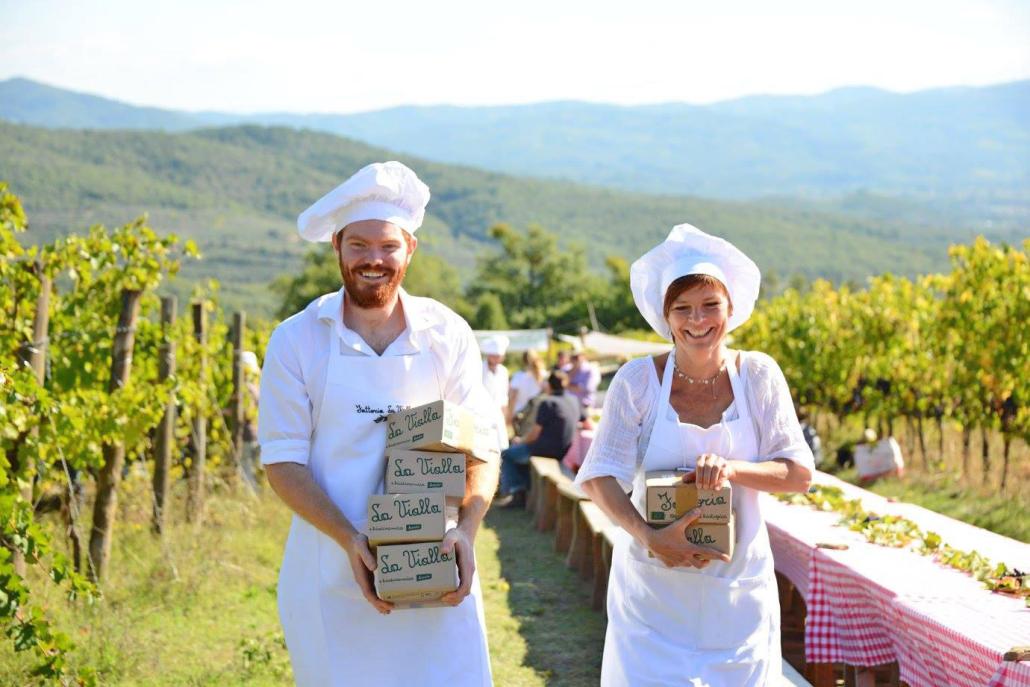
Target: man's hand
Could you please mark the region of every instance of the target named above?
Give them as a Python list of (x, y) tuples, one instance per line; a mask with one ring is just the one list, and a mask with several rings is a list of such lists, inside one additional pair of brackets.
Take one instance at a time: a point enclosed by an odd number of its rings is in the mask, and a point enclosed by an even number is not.
[(700, 546), (691, 543), (687, 540), (685, 531), (700, 515), (700, 509), (693, 509), (666, 527), (652, 530), (647, 536), (646, 547), (660, 560), (669, 567), (688, 567), (705, 568), (713, 559), (729, 563), (730, 558), (726, 555), (708, 547)]
[(366, 600), (382, 614), (389, 614), (395, 604), (380, 599), (376, 594), (374, 586), (374, 573), (376, 565), (375, 559), (369, 548), (367, 538), (364, 534), (356, 533), (350, 540), (345, 548), (356, 581)]
[(696, 482), (698, 489), (719, 489), (725, 487), (734, 479), (734, 466), (733, 461), (729, 461), (722, 457), (714, 454), (703, 454), (698, 459), (695, 469), (682, 477), (684, 483)]
[(441, 544), (441, 552), (450, 555), (456, 555), (459, 575), (459, 586), (455, 591), (447, 593), (440, 598), (443, 603), (453, 606), (459, 605), (470, 592), (475, 571), (474, 551), (472, 541), (460, 527), (454, 527), (446, 533)]

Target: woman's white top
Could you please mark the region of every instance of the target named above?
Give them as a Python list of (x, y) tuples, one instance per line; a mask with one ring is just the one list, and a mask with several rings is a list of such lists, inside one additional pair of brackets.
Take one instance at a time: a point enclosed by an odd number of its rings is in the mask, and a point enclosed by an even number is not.
[(511, 412), (516, 413), (521, 411), (531, 399), (543, 392), (544, 388), (544, 384), (538, 381), (528, 372), (524, 370), (519, 370), (511, 377), (510, 388), (516, 392), (514, 404)]
[[(601, 476), (614, 476), (628, 493), (631, 488), (636, 470), (643, 460), (654, 424), (661, 386), (652, 358), (644, 357), (630, 361), (621, 367), (612, 380), (605, 399), (604, 410), (592, 444), (576, 478), (577, 485)], [(784, 458), (814, 469), (814, 458), (801, 430), (786, 380), (778, 364), (769, 355), (759, 352), (744, 352), (740, 373), (751, 415), (755, 422), (759, 445), (758, 461)]]

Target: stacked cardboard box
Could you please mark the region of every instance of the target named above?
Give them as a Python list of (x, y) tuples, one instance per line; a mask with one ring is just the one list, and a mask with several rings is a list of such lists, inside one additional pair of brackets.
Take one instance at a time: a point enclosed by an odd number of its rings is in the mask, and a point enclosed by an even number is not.
[(459, 586), (457, 565), (454, 554), (442, 553), (440, 544), (449, 522), (454, 522), (465, 493), (467, 459), (491, 460), (497, 458), (496, 435), (493, 426), (454, 404), (438, 401), (388, 415), (386, 466), (384, 478), (385, 494), (370, 496), (368, 504), (368, 536), (370, 544), (376, 547), (375, 587), (378, 596), (401, 607), (421, 607), (437, 604), (441, 596)]
[(700, 508), (700, 516), (686, 529), (686, 538), (692, 543), (709, 547), (732, 557), (735, 538), (735, 525), (732, 504), (732, 488), (728, 485), (723, 488), (714, 490), (698, 489), (695, 483), (684, 483), (682, 470), (648, 471), (645, 476), (646, 502), (645, 516), (648, 523), (654, 526), (666, 526), (694, 508)]

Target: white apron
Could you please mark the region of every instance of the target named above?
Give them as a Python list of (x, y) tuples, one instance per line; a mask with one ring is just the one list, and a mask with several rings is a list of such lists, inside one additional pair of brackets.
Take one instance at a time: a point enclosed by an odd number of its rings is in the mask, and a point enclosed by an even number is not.
[[(296, 683), (302, 687), (369, 685), (380, 687), (427, 685), (480, 687), (491, 683), (479, 578), (474, 579), (471, 594), (457, 607), (396, 610), (383, 616), (366, 601), (356, 583), (345, 550), (296, 514), (286, 544), (278, 585), (279, 610)], [(420, 348), (413, 345), (406, 330), (381, 356), (342, 354), (343, 340), (334, 329), (322, 406), (314, 425), (309, 465), (314, 478), (358, 531), (365, 532), (367, 496), (382, 492), (385, 464), (386, 424), (378, 418), (393, 408), (418, 405), (442, 398), (444, 387), (425, 333)]]
[[(608, 620), (601, 683), (605, 687), (688, 685), (695, 687), (760, 687), (777, 683), (781, 668), (778, 597), (767, 531), (758, 504), (758, 491), (734, 484), (732, 501), (736, 516), (736, 542), (731, 562), (713, 561), (704, 569), (665, 566), (658, 558), (649, 558), (646, 550), (631, 538), (622, 539), (615, 552), (607, 598)], [(758, 450), (754, 426), (736, 364), (728, 364), (737, 416), (706, 429), (680, 421), (669, 402), (673, 367), (670, 360), (665, 367), (654, 426), (642, 465), (634, 479), (632, 500), (639, 513), (645, 514), (645, 471), (694, 467), (699, 454), (714, 453), (729, 459), (755, 461)]]

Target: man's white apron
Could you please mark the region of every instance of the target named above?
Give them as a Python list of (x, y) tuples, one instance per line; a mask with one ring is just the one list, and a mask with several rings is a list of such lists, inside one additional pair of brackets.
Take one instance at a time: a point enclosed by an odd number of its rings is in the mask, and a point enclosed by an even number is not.
[[(294, 516), (286, 547), (278, 585), (279, 610), (297, 686), (306, 687), (369, 685), (380, 687), (427, 685), (478, 687), (491, 684), (481, 593), (478, 579), (474, 580), (472, 592), (458, 607), (399, 610), (383, 616), (362, 597), (344, 549), (301, 518)], [(385, 414), (390, 411), (442, 399), (444, 385), (426, 333), (419, 332), (422, 346), (415, 346), (407, 330), (380, 356), (343, 354), (341, 337), (334, 330), (321, 409), (315, 420), (309, 465), (315, 480), (356, 528), (365, 532), (367, 496), (383, 491), (386, 435)]]
[[(760, 687), (774, 683), (781, 670), (778, 597), (768, 536), (755, 489), (733, 485), (733, 501), (737, 527), (735, 551), (729, 564), (714, 560), (706, 569), (667, 567), (629, 537), (615, 551), (607, 601), (608, 621), (601, 682), (605, 687), (689, 685), (693, 687)], [(729, 459), (754, 461), (758, 450), (754, 426), (736, 364), (728, 365), (737, 416), (706, 429), (680, 421), (669, 402), (673, 367), (670, 359), (665, 368), (655, 422), (641, 470), (636, 473), (632, 501), (642, 516), (645, 512), (644, 471), (694, 467), (699, 454), (714, 453)]]

